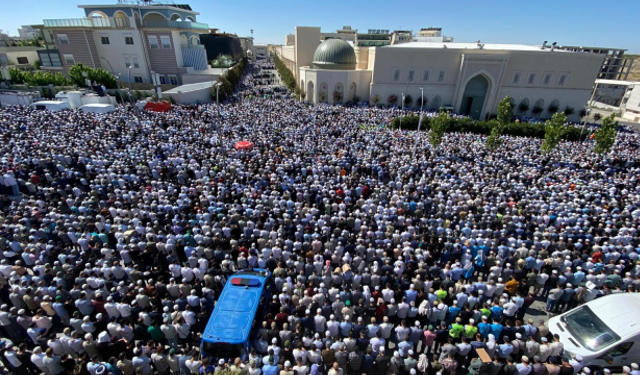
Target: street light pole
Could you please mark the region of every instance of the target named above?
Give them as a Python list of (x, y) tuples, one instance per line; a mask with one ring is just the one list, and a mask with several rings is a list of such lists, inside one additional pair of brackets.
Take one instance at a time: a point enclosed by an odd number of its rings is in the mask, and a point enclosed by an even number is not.
[(216, 106), (218, 114), (218, 116), (220, 115), (219, 104), (219, 87), (221, 86), (221, 82), (216, 82), (214, 85), (215, 88), (216, 86)]
[(133, 68), (133, 64), (128, 67), (128, 84), (129, 94), (128, 92), (129, 98), (132, 104), (136, 104), (133, 101), (132, 93), (131, 88), (131, 69)]
[(124, 100), (124, 97), (121, 90), (119, 80), (120, 74), (119, 74), (116, 76), (115, 72), (112, 67), (110, 63), (106, 58), (101, 56), (101, 59), (105, 60), (109, 66), (110, 69), (112, 74), (116, 79), (117, 88), (119, 93), (120, 93), (121, 100)]
[(402, 113), (400, 119), (400, 131), (401, 129), (402, 123), (402, 119), (404, 116), (404, 102), (405, 94), (403, 93), (401, 93), (402, 101), (401, 105)]
[(418, 127), (416, 136), (416, 140), (412, 154), (412, 160), (415, 159), (415, 154), (417, 147), (420, 134), (421, 123), (423, 118), (423, 111), (422, 111), (424, 99), (423, 92), (423, 88), (420, 88), (421, 92), (421, 100), (420, 115)]

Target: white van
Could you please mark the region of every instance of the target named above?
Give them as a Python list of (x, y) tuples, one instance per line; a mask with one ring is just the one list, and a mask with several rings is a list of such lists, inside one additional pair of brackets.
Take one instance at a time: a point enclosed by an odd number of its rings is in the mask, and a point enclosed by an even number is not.
[(115, 107), (111, 104), (93, 103), (92, 104), (88, 104), (83, 106), (78, 109), (81, 111), (87, 113), (100, 113), (104, 114), (108, 113), (113, 112), (115, 111)]
[(46, 110), (55, 112), (56, 111), (60, 111), (66, 109), (70, 109), (70, 104), (66, 101), (61, 101), (45, 100), (43, 101), (38, 101), (33, 103), (28, 107), (33, 108), (40, 110)]
[(618, 293), (596, 299), (569, 311), (549, 319), (548, 326), (551, 333), (558, 334), (565, 350), (565, 354), (574, 358), (578, 355), (582, 356), (584, 365), (594, 369), (608, 368), (615, 372), (623, 366), (640, 362), (640, 293)]

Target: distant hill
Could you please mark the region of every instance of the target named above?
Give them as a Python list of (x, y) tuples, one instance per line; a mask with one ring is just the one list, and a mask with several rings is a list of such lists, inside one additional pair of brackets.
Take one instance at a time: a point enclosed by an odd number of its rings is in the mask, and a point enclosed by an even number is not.
[(625, 53), (625, 57), (632, 58), (634, 58), (633, 64), (630, 72), (627, 79), (629, 81), (640, 81), (640, 55), (626, 55)]

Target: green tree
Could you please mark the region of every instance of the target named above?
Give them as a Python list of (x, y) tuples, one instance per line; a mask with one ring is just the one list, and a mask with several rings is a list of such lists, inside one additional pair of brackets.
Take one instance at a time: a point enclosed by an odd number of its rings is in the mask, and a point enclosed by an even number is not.
[(542, 144), (541, 149), (544, 153), (549, 153), (557, 146), (565, 132), (565, 125), (567, 117), (566, 114), (561, 112), (562, 113), (554, 113), (551, 119), (546, 121), (545, 126), (545, 138)]
[(538, 106), (534, 106), (532, 110), (531, 110), (534, 115), (537, 116), (545, 110), (542, 107)]
[(393, 105), (397, 102), (398, 98), (395, 94), (391, 94), (388, 98), (388, 100), (387, 100), (389, 105)]
[(599, 113), (595, 113), (593, 117), (595, 121), (598, 121), (602, 119), (602, 115)]
[(547, 109), (547, 112), (553, 115), (554, 114), (558, 112), (559, 108), (555, 103), (553, 103), (549, 105)]
[(578, 113), (579, 115), (581, 120), (583, 120), (581, 119), (587, 115), (587, 110), (585, 108), (581, 108), (583, 109), (580, 109)]
[(573, 115), (575, 113), (575, 109), (573, 107), (567, 106), (566, 106), (564, 110), (564, 113), (568, 116)]
[(518, 107), (519, 112), (524, 115), (525, 114), (526, 114), (529, 109), (529, 105), (528, 103), (523, 101), (523, 102), (520, 103)]
[(379, 95), (375, 95), (371, 98), (371, 102), (375, 105), (373, 106), (377, 106), (377, 104), (380, 100), (380, 96)]
[[(80, 87), (86, 87), (85, 80), (89, 78), (88, 74), (93, 69), (80, 63), (75, 63), (69, 70), (69, 77), (73, 84)], [(83, 73), (87, 74), (86, 79), (83, 74)]]
[(435, 152), (441, 143), (443, 137), (445, 133), (448, 129), (451, 119), (449, 115), (444, 111), (440, 111), (437, 117), (431, 119), (430, 124), (429, 140)]
[(291, 90), (293, 91), (296, 85), (295, 77), (291, 71), (277, 55), (274, 55), (274, 64), (282, 82)]
[(25, 83), (25, 76), (24, 72), (16, 68), (10, 67), (9, 70), (10, 78), (13, 84), (21, 84)]
[(503, 133), (505, 128), (511, 121), (513, 108), (510, 102), (510, 98), (511, 97), (507, 96), (499, 102), (498, 107), (497, 121), (492, 128), (491, 133), (487, 140), (487, 148), (490, 150), (494, 150), (498, 148), (502, 141), (501, 136)]
[(602, 124), (600, 129), (596, 130), (595, 135), (595, 139), (596, 143), (595, 147), (595, 151), (600, 154), (604, 154), (609, 152), (613, 146), (615, 142), (616, 138), (616, 129), (619, 123), (615, 119), (615, 114), (611, 114), (603, 119)]

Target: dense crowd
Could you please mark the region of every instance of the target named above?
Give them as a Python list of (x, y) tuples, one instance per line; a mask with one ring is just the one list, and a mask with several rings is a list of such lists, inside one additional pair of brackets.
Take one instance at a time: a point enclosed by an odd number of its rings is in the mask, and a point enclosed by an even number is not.
[[(536, 299), (545, 301), (548, 313), (558, 313), (609, 294), (640, 291), (640, 243), (639, 134), (629, 131), (620, 132), (613, 151), (604, 157), (593, 153), (593, 142), (563, 142), (550, 156), (539, 153), (541, 140), (506, 136), (498, 152), (487, 152), (484, 136), (448, 133), (434, 154), (425, 133), (394, 131), (386, 127), (399, 110), (305, 105), (285, 94), (258, 86), (261, 67), (250, 64), (234, 98), (224, 105), (175, 106), (169, 113), (140, 112), (128, 106), (106, 115), (75, 112), (45, 112), (16, 107), (0, 109), (1, 154), (0, 203), (0, 314), (2, 371), (22, 375), (124, 375), (175, 374), (324, 375), (397, 374), (551, 375), (608, 374), (609, 370), (584, 367), (581, 358), (563, 356), (563, 345), (542, 322), (524, 317)], [(251, 351), (243, 358), (212, 360), (199, 354), (200, 337), (226, 280), (234, 271), (250, 267), (271, 269), (276, 290), (263, 321), (259, 320)], [(494, 362), (480, 362), (477, 350), (483, 348)], [(236, 150), (237, 141), (252, 141), (252, 149)], [(629, 364), (624, 372), (640, 375), (637, 364)]]

